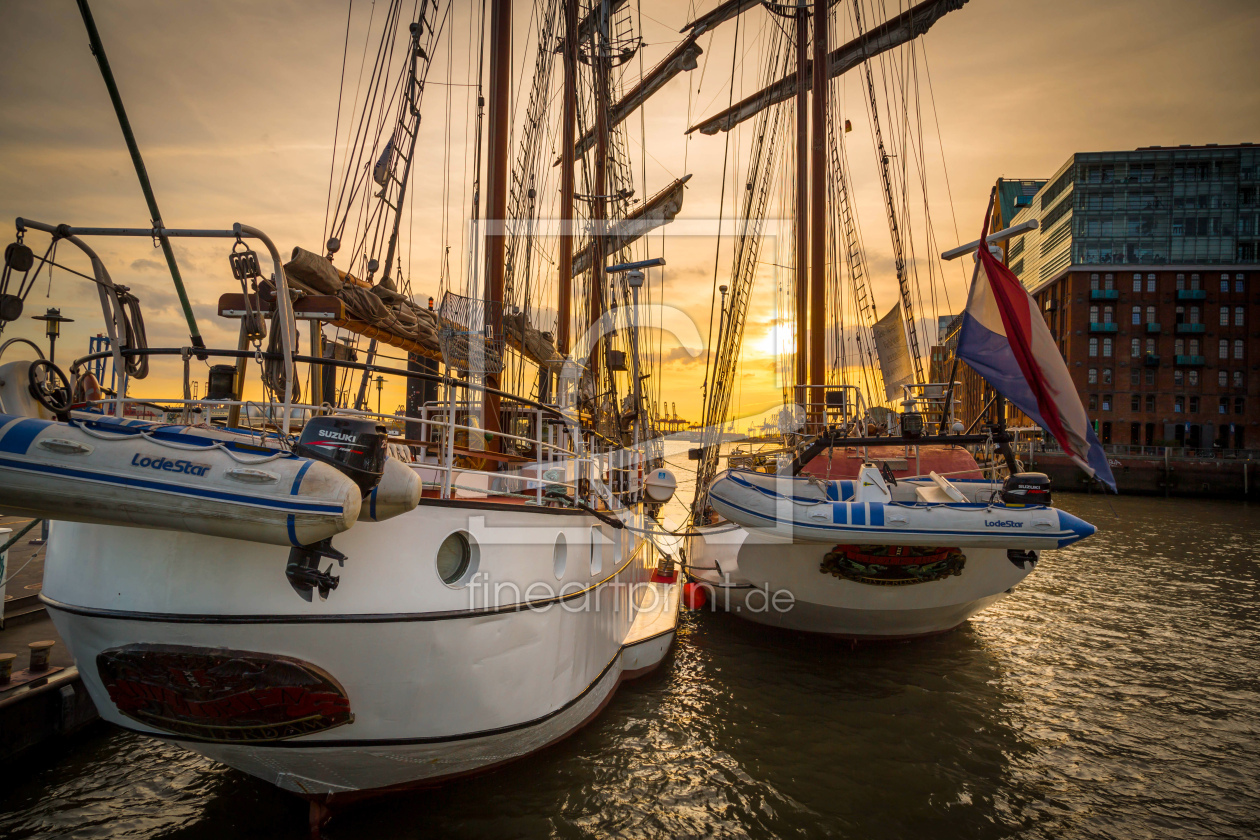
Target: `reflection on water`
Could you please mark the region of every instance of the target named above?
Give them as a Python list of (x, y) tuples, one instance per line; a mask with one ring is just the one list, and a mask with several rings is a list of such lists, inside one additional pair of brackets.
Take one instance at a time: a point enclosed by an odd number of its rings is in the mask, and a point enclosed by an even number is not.
[[(625, 685), (601, 717), (570, 739), (534, 758), (468, 781), (352, 810), (331, 824), (329, 838), (712, 835), (727, 837), (1254, 837), (1260, 829), (1260, 710), (1260, 632), (1255, 617), (1260, 509), (1237, 503), (1060, 495), (1059, 505), (1100, 525), (1099, 536), (1049, 555), (1014, 595), (950, 635), (913, 643), (858, 646), (755, 626), (721, 614), (687, 615), (673, 657), (653, 676)], [(50, 766), (9, 782), (0, 802), (0, 836), (166, 837), (304, 836), (305, 804), (267, 785), (173, 748), (115, 731), (96, 736)]]

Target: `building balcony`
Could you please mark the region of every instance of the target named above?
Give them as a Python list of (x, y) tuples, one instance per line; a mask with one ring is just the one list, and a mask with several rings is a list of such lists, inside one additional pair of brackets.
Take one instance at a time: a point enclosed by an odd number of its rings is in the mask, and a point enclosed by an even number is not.
[(1177, 300), (1181, 301), (1188, 300), (1204, 300), (1206, 297), (1206, 291), (1202, 289), (1181, 289), (1176, 292)]
[(1203, 366), (1205, 363), (1205, 357), (1201, 355), (1175, 355), (1175, 365), (1180, 366)]
[(1143, 365), (1147, 367), (1159, 367), (1161, 359), (1159, 355), (1148, 353), (1143, 358)]
[(1147, 322), (1145, 325), (1145, 330), (1147, 333), (1158, 334), (1161, 329), (1161, 324), (1158, 322)]
[(1090, 322), (1089, 332), (1093, 333), (1113, 333), (1118, 331), (1118, 323), (1112, 322), (1099, 323), (1097, 322)]
[(1119, 291), (1115, 289), (1092, 289), (1090, 292), (1090, 300), (1117, 300), (1119, 295)]
[(1180, 323), (1176, 325), (1176, 331), (1179, 334), (1194, 333), (1205, 333), (1206, 325), (1202, 323)]

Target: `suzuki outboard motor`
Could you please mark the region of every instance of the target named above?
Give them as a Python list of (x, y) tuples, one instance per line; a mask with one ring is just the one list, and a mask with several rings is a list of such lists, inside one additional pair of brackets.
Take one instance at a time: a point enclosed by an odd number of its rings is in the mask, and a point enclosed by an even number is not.
[(1001, 493), (1002, 502), (1007, 505), (1017, 506), (1034, 505), (1051, 505), (1051, 480), (1045, 473), (1024, 472), (1011, 475), (1005, 480)]
[[(321, 416), (308, 420), (293, 451), (297, 455), (328, 464), (349, 477), (366, 497), (380, 483), (388, 456), (386, 428), (368, 419)], [(311, 601), (313, 591), (317, 590), (323, 600), (338, 586), (339, 577), (331, 574), (332, 566), (321, 572), (318, 567), (321, 557), (328, 557), (343, 566), (346, 557), (331, 546), (331, 538), (317, 543), (291, 548), (286, 575), (292, 587), (304, 600)]]
[(387, 456), (387, 435), (384, 427), (371, 420), (357, 418), (322, 416), (310, 419), (304, 426), (299, 441), (292, 449), (295, 454), (329, 464), (351, 478), (366, 496), (379, 482), (383, 473)]

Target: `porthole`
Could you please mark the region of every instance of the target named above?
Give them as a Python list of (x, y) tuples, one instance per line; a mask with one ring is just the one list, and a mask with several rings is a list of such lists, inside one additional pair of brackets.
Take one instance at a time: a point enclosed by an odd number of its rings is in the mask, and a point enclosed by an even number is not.
[(604, 539), (601, 529), (597, 526), (590, 528), (590, 570), (592, 575), (599, 575), (602, 570), (602, 566)]
[(436, 570), (442, 582), (448, 586), (460, 588), (467, 584), (476, 572), (479, 561), (479, 552), (475, 541), (467, 532), (457, 531), (447, 536), (440, 545), (436, 557)]
[(557, 537), (553, 550), (553, 574), (558, 581), (563, 578), (565, 573), (567, 562), (567, 540), (564, 534), (560, 533)]

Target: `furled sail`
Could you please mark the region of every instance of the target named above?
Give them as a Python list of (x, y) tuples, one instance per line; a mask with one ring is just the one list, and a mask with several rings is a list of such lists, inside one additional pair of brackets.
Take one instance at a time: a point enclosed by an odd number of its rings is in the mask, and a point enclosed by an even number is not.
[[(827, 57), (827, 78), (835, 78), (863, 62), (925, 33), (945, 14), (960, 9), (968, 0), (926, 0), (830, 52)], [(725, 110), (689, 129), (687, 133), (697, 131), (709, 135), (729, 130), (765, 108), (793, 97), (796, 93), (797, 77), (792, 73)], [(807, 87), (812, 87), (812, 60), (807, 71)]]
[[(632, 243), (654, 230), (672, 221), (682, 208), (686, 184), (692, 175), (685, 175), (663, 189), (623, 219), (611, 221), (605, 237), (604, 253), (612, 253)], [(589, 245), (573, 257), (573, 275), (577, 276), (591, 268), (592, 250)]]
[[(618, 125), (667, 83), (682, 72), (695, 69), (698, 65), (697, 57), (704, 51), (694, 42), (699, 33), (694, 33), (681, 42), (670, 54), (647, 73), (638, 84), (612, 105), (609, 111), (609, 124), (610, 128)], [(576, 142), (575, 155), (582, 156), (595, 144), (595, 134), (591, 129)]]
[[(285, 265), (286, 277), (294, 287), (313, 294), (332, 294), (345, 304), (346, 317), (332, 322), (335, 326), (405, 351), (440, 360), (437, 313), (417, 305), (396, 290), (390, 280), (367, 288), (355, 277), (337, 271), (326, 258), (300, 248), (294, 248), (290, 262)], [(536, 363), (543, 364), (559, 358), (551, 338), (527, 323), (522, 314), (506, 315), (504, 323), (508, 343)]]
[(878, 320), (874, 327), (874, 340), (885, 386), (886, 398), (890, 400), (896, 400), (902, 393), (902, 386), (912, 384), (915, 380), (903, 324), (900, 302), (882, 318)]

